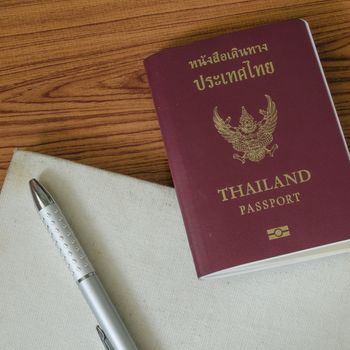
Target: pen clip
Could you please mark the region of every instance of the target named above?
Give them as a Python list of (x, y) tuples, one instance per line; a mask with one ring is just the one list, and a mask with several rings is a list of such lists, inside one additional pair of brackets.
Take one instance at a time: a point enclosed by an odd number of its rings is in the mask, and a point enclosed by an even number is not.
[(107, 337), (102, 329), (98, 324), (96, 327), (96, 329), (101, 340), (106, 350), (114, 350), (114, 349), (110, 343)]

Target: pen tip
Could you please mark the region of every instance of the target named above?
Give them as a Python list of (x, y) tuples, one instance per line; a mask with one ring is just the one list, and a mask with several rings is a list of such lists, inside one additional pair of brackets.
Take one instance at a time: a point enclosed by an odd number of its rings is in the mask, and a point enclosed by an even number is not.
[(38, 181), (34, 178), (33, 178), (29, 181), (29, 185), (31, 192), (33, 196), (34, 197), (42, 188), (42, 187)]
[(33, 179), (29, 180), (29, 183), (30, 187), (35, 186), (33, 185), (38, 184), (38, 182), (35, 178), (31, 178)]
[(32, 194), (38, 186), (39, 185), (38, 181), (34, 178), (32, 178), (29, 182), (29, 184)]
[(41, 184), (34, 178), (32, 178), (29, 182), (30, 189), (33, 197), (34, 202), (36, 206), (39, 211), (48, 205), (54, 202), (51, 196)]

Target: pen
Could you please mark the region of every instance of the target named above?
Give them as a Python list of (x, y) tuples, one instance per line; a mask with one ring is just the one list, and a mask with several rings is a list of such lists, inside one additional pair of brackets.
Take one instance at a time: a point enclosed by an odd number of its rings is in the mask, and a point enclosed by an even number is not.
[(98, 322), (96, 328), (99, 336), (104, 345), (106, 350), (138, 350), (119, 315), (102, 285), (93, 267), (67, 221), (53, 198), (49, 193), (36, 179), (31, 179), (29, 183), (34, 202), (38, 210), (40, 216), (65, 261), (86, 301), (94, 314)]

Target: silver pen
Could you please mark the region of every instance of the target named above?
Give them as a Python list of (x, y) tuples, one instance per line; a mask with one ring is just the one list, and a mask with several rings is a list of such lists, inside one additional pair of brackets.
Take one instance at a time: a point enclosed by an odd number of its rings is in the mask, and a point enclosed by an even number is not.
[(50, 194), (35, 178), (29, 182), (32, 195), (40, 216), (43, 222), (64, 259), (85, 299), (96, 318), (98, 322), (96, 328), (99, 336), (107, 350), (138, 350), (118, 313), (102, 285), (93, 267), (60, 209)]

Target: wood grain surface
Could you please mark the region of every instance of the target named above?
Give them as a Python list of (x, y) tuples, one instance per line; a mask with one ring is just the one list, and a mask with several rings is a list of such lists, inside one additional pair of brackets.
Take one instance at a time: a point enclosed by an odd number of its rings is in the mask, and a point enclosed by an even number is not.
[(309, 22), (344, 131), (349, 145), (350, 132), (350, 1), (279, 1), (275, 0), (263, 1), (149, 1), (67, 0), (38, 1), (1, 0), (0, 5), (0, 188), (15, 147), (49, 154), (168, 185), (172, 184), (166, 156), (142, 60), (147, 56), (162, 49), (274, 21), (302, 17)]

